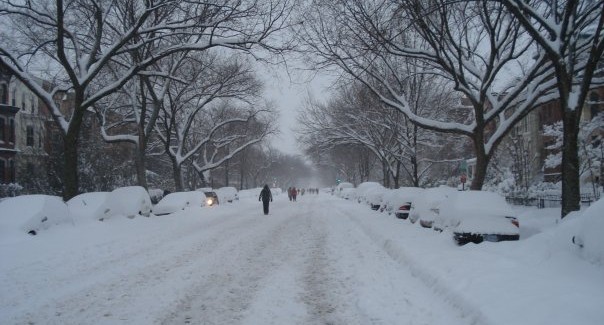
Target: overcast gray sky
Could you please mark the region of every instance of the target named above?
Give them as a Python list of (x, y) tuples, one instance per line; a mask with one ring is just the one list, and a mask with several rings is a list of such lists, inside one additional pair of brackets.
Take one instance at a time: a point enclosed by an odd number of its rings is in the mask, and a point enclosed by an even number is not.
[(274, 137), (272, 144), (278, 149), (287, 154), (301, 154), (302, 152), (296, 142), (295, 135), (293, 129), (297, 126), (296, 117), (309, 93), (316, 99), (325, 100), (329, 95), (329, 87), (333, 79), (326, 73), (322, 74), (320, 73), (312, 74), (290, 69), (288, 77), (285, 67), (279, 66), (263, 67), (258, 70), (263, 71), (262, 76), (265, 80), (265, 90), (266, 98), (275, 102), (280, 113), (279, 124), (280, 134)]

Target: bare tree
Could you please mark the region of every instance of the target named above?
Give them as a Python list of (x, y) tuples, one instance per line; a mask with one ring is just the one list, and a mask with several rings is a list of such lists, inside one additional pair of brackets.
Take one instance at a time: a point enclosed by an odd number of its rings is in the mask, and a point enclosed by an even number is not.
[[(192, 160), (192, 165), (202, 178), (202, 183), (207, 180), (210, 172), (214, 169), (222, 165), (247, 148), (261, 142), (267, 137), (276, 132), (271, 107), (267, 105), (259, 109), (255, 109), (243, 111), (237, 109), (233, 110), (228, 101), (223, 107), (219, 107), (218, 114), (210, 119), (216, 122), (209, 131), (198, 135), (195, 142), (198, 149)], [(224, 109), (230, 110), (231, 114), (224, 115)]]
[[(259, 109), (258, 96), (262, 85), (255, 77), (249, 66), (233, 58), (219, 59), (217, 55), (207, 53), (203, 55), (194, 55), (185, 60), (181, 67), (174, 71), (174, 76), (180, 80), (171, 84), (167, 91), (159, 119), (155, 129), (172, 163), (176, 190), (183, 190), (182, 166), (187, 160), (195, 161), (202, 151), (208, 152), (211, 143), (215, 150), (227, 148), (230, 153), (226, 155), (216, 152), (213, 157), (222, 156), (219, 161), (211, 159), (212, 164), (210, 169), (216, 168), (242, 149), (240, 145), (245, 146), (259, 141), (268, 134), (264, 132), (253, 134), (247, 130), (246, 125), (250, 124), (259, 114), (268, 113), (266, 109)], [(237, 143), (242, 139), (248, 139), (247, 143)], [(242, 110), (242, 104), (249, 108)], [(271, 132), (270, 126), (266, 131)]]
[[(413, 123), (435, 131), (466, 136), (472, 141), (477, 163), (471, 187), (476, 190), (482, 188), (488, 164), (496, 148), (515, 123), (524, 117), (537, 102), (547, 100), (541, 96), (552, 88), (551, 69), (543, 55), (531, 58), (533, 42), (502, 5), (492, 2), (464, 2), (411, 0), (398, 2), (385, 1), (371, 2), (357, 1), (337, 1), (335, 6), (322, 2), (308, 14), (309, 24), (304, 24), (300, 33), (308, 46), (308, 52), (317, 56), (317, 66), (335, 66), (364, 83), (377, 94), (383, 102), (406, 115)], [(443, 119), (435, 119), (412, 110), (408, 79), (419, 74), (438, 75), (451, 81), (455, 89), (465, 97), (467, 101), (450, 104), (450, 113)]]
[(543, 1), (521, 0), (503, 0), (502, 2), (539, 45), (539, 53), (555, 71), (554, 78), (563, 118), (564, 136), (562, 154), (562, 217), (573, 211), (580, 210), (580, 172), (578, 140), (582, 110), (587, 100), (589, 91), (595, 86), (604, 84), (604, 72), (600, 65), (604, 51), (604, 1)]
[[(176, 1), (168, 0), (146, 1), (116, 1), (94, 0), (21, 1), (1, 0), (0, 7), (3, 34), (0, 43), (0, 61), (8, 66), (12, 73), (35, 93), (51, 111), (56, 124), (62, 132), (65, 151), (64, 199), (69, 199), (78, 193), (78, 164), (77, 151), (78, 137), (84, 112), (100, 100), (123, 86), (135, 76), (141, 74), (155, 74), (148, 70), (156, 61), (182, 51), (204, 51), (210, 48), (219, 47), (248, 51), (256, 44), (269, 48), (267, 41), (276, 39), (274, 34), (285, 28), (291, 7), (290, 0), (280, 0), (265, 2), (236, 0), (208, 1)], [(55, 100), (60, 93), (73, 92), (74, 101), (73, 110), (68, 112), (61, 111)], [(44, 87), (35, 81), (35, 72), (42, 68), (49, 71), (50, 87)], [(132, 62), (131, 52), (152, 45), (139, 62)], [(117, 74), (113, 76), (107, 72), (111, 68)]]

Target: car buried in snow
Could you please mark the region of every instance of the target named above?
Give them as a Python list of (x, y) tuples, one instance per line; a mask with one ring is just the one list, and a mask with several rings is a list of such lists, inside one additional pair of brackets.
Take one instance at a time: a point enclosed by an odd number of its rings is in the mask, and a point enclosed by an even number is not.
[(171, 193), (162, 198), (152, 209), (152, 213), (157, 216), (170, 214), (179, 211), (184, 210), (190, 207), (202, 207), (204, 204), (205, 195), (197, 191), (189, 191), (187, 192), (177, 192)]
[(396, 217), (400, 219), (407, 219), (412, 204), (416, 197), (418, 197), (423, 192), (423, 188), (411, 187), (402, 187), (397, 189), (392, 190), (385, 194), (382, 201), (382, 207), (380, 208), (383, 212), (387, 212), (390, 214), (395, 214)]
[(417, 197), (417, 199), (413, 201), (409, 215), (409, 221), (412, 223), (419, 221), (420, 226), (427, 228), (432, 228), (434, 221), (438, 216), (440, 211), (440, 207), (442, 203), (447, 197), (456, 193), (457, 191), (455, 188), (444, 186), (426, 189), (421, 196)]
[(463, 245), (471, 242), (477, 244), (485, 241), (494, 242), (515, 240), (519, 240), (519, 223), (510, 205), (506, 202), (504, 198), (498, 194), (485, 191), (459, 191), (444, 200), (440, 206), (440, 213), (433, 227), (452, 231), (454, 239), (458, 245)]
[(216, 190), (216, 194), (217, 194), (220, 201), (225, 202), (231, 203), (239, 200), (238, 193), (237, 189), (234, 187), (223, 187)]
[(206, 197), (205, 202), (205, 206), (211, 207), (214, 206), (219, 205), (219, 198), (215, 191), (205, 191), (202, 193), (204, 193)]

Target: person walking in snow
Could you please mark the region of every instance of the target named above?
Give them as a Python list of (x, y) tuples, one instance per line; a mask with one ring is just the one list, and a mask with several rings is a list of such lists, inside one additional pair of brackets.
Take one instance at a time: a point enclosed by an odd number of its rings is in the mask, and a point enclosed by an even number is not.
[(261, 201), (262, 199), (264, 215), (268, 215), (269, 211), (269, 202), (272, 202), (273, 198), (272, 199), (272, 194), (268, 185), (266, 183), (265, 185), (261, 191), (259, 197), (259, 201)]

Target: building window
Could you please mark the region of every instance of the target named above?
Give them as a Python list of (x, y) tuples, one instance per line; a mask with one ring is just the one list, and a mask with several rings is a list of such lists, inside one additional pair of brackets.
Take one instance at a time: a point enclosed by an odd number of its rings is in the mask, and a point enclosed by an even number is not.
[(0, 88), (0, 103), (3, 104), (8, 104), (8, 88), (6, 84), (2, 84)]
[(12, 94), (12, 106), (16, 106), (16, 89), (13, 89)]
[(6, 141), (6, 137), (5, 130), (6, 129), (5, 124), (5, 119), (1, 117), (0, 118), (0, 142), (4, 143)]
[(9, 136), (8, 134), (9, 143), (14, 143), (15, 141), (15, 120), (12, 118), (10, 118), (9, 121)]
[(35, 98), (36, 98), (32, 93), (30, 96), (30, 100), (31, 110), (33, 114), (37, 113), (36, 110), (35, 104), (36, 102)]
[(34, 131), (33, 126), (27, 126), (26, 133), (26, 146), (31, 147), (33, 147), (34, 143)]
[(0, 159), (0, 183), (6, 183), (6, 163), (4, 159)]

